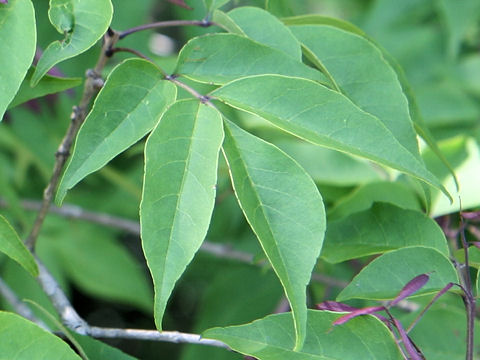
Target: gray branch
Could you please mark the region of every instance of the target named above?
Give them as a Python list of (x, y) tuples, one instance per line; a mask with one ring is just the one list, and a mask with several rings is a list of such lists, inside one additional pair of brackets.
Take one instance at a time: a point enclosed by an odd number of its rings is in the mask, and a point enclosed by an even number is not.
[(91, 326), (77, 313), (55, 279), (41, 262), (37, 259), (39, 271), (39, 275), (37, 279), (46, 294), (47, 294), (60, 317), (63, 324), (71, 330), (82, 335), (87, 335), (96, 338), (116, 338), (159, 341), (178, 343), (187, 343), (219, 347), (231, 350), (226, 344), (218, 340), (203, 338), (197, 334), (182, 333), (175, 331), (164, 331), (160, 332), (155, 330), (133, 329), (106, 328)]
[(19, 299), (15, 292), (14, 292), (2, 278), (0, 278), (0, 294), (12, 307), (16, 313), (33, 322), (34, 322), (41, 327), (47, 330), (49, 330), (48, 326), (41, 320), (37, 318), (29, 306)]

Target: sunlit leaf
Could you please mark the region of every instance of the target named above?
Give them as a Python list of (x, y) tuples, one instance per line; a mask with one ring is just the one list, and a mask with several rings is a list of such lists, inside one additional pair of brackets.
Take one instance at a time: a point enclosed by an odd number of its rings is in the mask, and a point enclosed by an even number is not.
[(305, 288), (308, 283), (317, 258), (321, 250), (325, 228), (325, 216), (322, 199), (312, 180), (296, 162), (276, 147), (242, 130), (230, 122), (226, 122), (224, 150), (229, 166), (236, 195), (242, 208), (264, 251), (283, 285), (287, 297), (291, 305), (295, 322), (296, 346), (297, 350), (302, 346), (306, 331), (306, 299)]
[(64, 39), (52, 42), (45, 50), (37, 65), (36, 69), (31, 80), (32, 85), (36, 85), (41, 78), (55, 65), (60, 62), (80, 54), (87, 50), (97, 42), (105, 33), (111, 21), (113, 12), (112, 4), (110, 0), (50, 0), (49, 18), (52, 24), (64, 37)]
[(61, 204), (67, 191), (89, 174), (103, 167), (106, 163), (140, 139), (154, 127), (162, 113), (176, 99), (176, 87), (171, 83), (163, 79), (163, 75), (157, 67), (149, 62), (139, 59), (130, 59), (117, 66), (110, 75), (96, 99), (93, 108), (80, 129), (71, 160), (60, 183), (56, 201)]
[(162, 117), (158, 125), (148, 139), (145, 151), (145, 172), (143, 194), (140, 211), (142, 243), (147, 262), (153, 278), (155, 290), (155, 319), (157, 328), (162, 329), (162, 319), (168, 299), (176, 283), (200, 246), (207, 232), (214, 204), (219, 149), (223, 139), (221, 116), (214, 108), (200, 103), (197, 99), (175, 102)]
[(17, 92), (33, 60), (36, 47), (36, 37), (34, 9), (30, 0), (11, 0), (8, 4), (0, 5), (0, 42), (2, 49), (2, 56), (0, 56), (0, 122), (5, 111)]

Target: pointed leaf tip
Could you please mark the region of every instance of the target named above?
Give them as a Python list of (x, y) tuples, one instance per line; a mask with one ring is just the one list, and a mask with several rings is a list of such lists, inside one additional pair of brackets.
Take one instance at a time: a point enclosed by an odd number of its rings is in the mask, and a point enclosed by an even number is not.
[(426, 274), (422, 274), (417, 276), (410, 281), (404, 286), (395, 299), (391, 301), (390, 305), (393, 306), (399, 303), (400, 301), (413, 294), (423, 287), (429, 280), (430, 276)]

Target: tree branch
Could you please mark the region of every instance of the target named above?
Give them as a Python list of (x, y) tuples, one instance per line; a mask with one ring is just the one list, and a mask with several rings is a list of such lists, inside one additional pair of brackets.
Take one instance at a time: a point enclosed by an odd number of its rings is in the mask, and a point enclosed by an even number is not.
[(46, 294), (47, 294), (60, 317), (63, 324), (73, 331), (82, 335), (87, 335), (96, 338), (116, 338), (146, 340), (179, 343), (186, 343), (203, 345), (219, 347), (231, 350), (225, 343), (217, 340), (203, 338), (197, 334), (182, 333), (175, 331), (164, 331), (160, 332), (155, 330), (131, 329), (106, 328), (91, 326), (83, 319), (80, 316), (73, 307), (55, 279), (41, 262), (37, 259), (39, 271), (39, 275), (37, 279)]
[(88, 107), (92, 99), (97, 93), (103, 82), (101, 79), (101, 73), (108, 59), (108, 52), (115, 44), (119, 38), (119, 34), (110, 29), (105, 34), (100, 56), (94, 69), (87, 71), (83, 95), (79, 105), (73, 109), (70, 125), (55, 155), (56, 159), (52, 175), (50, 180), (43, 194), (43, 202), (30, 233), (26, 240), (26, 245), (30, 250), (34, 250), (35, 244), (55, 193), (64, 166), (68, 158), (71, 147), (78, 132), (80, 127), (85, 119), (88, 111)]

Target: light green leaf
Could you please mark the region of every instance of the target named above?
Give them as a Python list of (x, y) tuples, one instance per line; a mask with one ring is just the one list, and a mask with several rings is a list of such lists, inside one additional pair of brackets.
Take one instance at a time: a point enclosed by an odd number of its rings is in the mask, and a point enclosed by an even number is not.
[(191, 39), (180, 52), (175, 73), (185, 76), (196, 81), (217, 84), (224, 84), (230, 81), (241, 77), (266, 73), (288, 75), (302, 77), (327, 83), (325, 76), (320, 72), (287, 55), (281, 51), (236, 34), (211, 34)]
[(279, 50), (296, 59), (302, 62), (302, 51), (299, 42), (292, 33), (290, 29), (283, 24), (280, 20), (266, 11), (257, 7), (240, 7), (228, 12), (229, 17), (237, 24), (248, 37), (260, 43)]
[(245, 34), (241, 28), (231, 19), (229, 15), (224, 12), (219, 10), (215, 10), (213, 13), (212, 17), (212, 21), (219, 25), (220, 27), (229, 32), (232, 33), (240, 35), (245, 36)]
[(253, 356), (260, 360), (357, 360), (361, 359), (376, 360), (398, 360), (402, 359), (391, 333), (383, 323), (374, 317), (368, 316), (357, 317), (340, 326), (332, 326), (333, 322), (343, 314), (323, 311), (308, 310), (307, 336), (304, 347), (297, 352), (292, 351), (294, 340), (294, 328), (289, 314), (272, 315), (245, 325), (209, 329), (201, 335), (204, 337), (216, 339), (225, 342), (234, 350), (246, 355)]
[(140, 212), (142, 244), (147, 262), (153, 278), (155, 290), (155, 305), (154, 309), (156, 326), (161, 329), (161, 324), (167, 301), (177, 281), (199, 248), (206, 235), (214, 205), (216, 178), (219, 151), (223, 138), (221, 115), (212, 107), (202, 104), (197, 100), (187, 100), (174, 103), (163, 116), (156, 128), (149, 137), (145, 150), (145, 174)]
[(26, 270), (33, 276), (38, 276), (38, 270), (37, 265), (33, 256), (28, 250), (20, 239), (15, 231), (4, 217), (0, 215), (0, 251), (8, 256), (17, 262)]
[(31, 82), (33, 86), (55, 65), (60, 62), (80, 54), (92, 47), (106, 32), (111, 21), (113, 12), (112, 4), (110, 0), (50, 0), (49, 19), (58, 32), (64, 35), (64, 39), (52, 42), (45, 50), (42, 56), (38, 62), (37, 67), (32, 77)]
[(230, 1), (232, 0), (204, 0), (206, 8), (207, 8), (208, 12), (212, 12), (212, 11), (221, 7)]
[(67, 78), (45, 75), (33, 89), (30, 85), (30, 81), (34, 71), (34, 67), (31, 66), (15, 97), (7, 108), (11, 108), (28, 101), (32, 99), (59, 92), (78, 86), (82, 83), (82, 79), (78, 78)]
[(76, 360), (81, 359), (70, 347), (58, 337), (50, 333), (31, 322), (16, 314), (5, 312), (0, 312), (0, 358), (5, 359), (25, 359), (36, 360), (49, 359)]
[(295, 13), (292, 9), (292, 5), (291, 1), (287, 0), (265, 0), (265, 7), (267, 11), (278, 17), (292, 16)]
[(414, 295), (421, 295), (435, 293), (451, 282), (458, 283), (459, 281), (456, 271), (449, 259), (437, 250), (432, 248), (416, 246), (414, 247), (408, 247), (386, 253), (377, 258), (367, 265), (337, 297), (337, 301), (342, 301), (354, 298), (381, 300), (393, 299), (406, 284), (416, 276), (427, 273), (430, 278), (426, 285)]
[(418, 144), (409, 113), (408, 102), (395, 72), (385, 60), (380, 50), (365, 38), (349, 32), (331, 26), (321, 25), (290, 26), (295, 35), (301, 42), (311, 59), (329, 74), (340, 91), (361, 109), (379, 119), (390, 131), (400, 144), (414, 156), (419, 158)]
[(224, 151), (231, 173), (232, 181), (236, 195), (247, 219), (258, 238), (264, 251), (281, 282), (291, 306), (295, 323), (296, 349), (300, 349), (305, 339), (307, 317), (306, 298), (306, 286), (309, 282), (312, 271), (321, 250), (325, 228), (325, 216), (322, 199), (313, 181), (303, 169), (290, 157), (274, 146), (242, 130), (233, 123), (226, 121)]
[(3, 56), (0, 57), (0, 122), (2, 119), (5, 111), (17, 92), (33, 60), (36, 47), (36, 37), (34, 8), (30, 0), (12, 0), (7, 4), (0, 4), (0, 43), (2, 47)]
[(343, 219), (329, 222), (321, 257), (330, 262), (335, 263), (368, 255), (376, 254), (403, 247), (416, 245), (435, 248), (445, 256), (449, 257), (449, 251), (445, 237), (441, 229), (434, 220), (419, 211), (407, 210), (385, 203), (375, 203), (371, 209), (351, 215)]
[(259, 115), (284, 130), (304, 139), (316, 144), (360, 156), (401, 171), (413, 176), (446, 192), (437, 178), (426, 169), (422, 161), (418, 159), (400, 143), (388, 128), (376, 117), (363, 111), (354, 104), (345, 96), (310, 80), (276, 75), (261, 75), (242, 78), (227, 84), (212, 92), (213, 96), (234, 107)]
[(71, 160), (64, 174), (58, 189), (56, 200), (59, 205), (63, 200), (67, 191), (89, 174), (103, 167), (107, 162), (139, 140), (153, 128), (164, 111), (176, 99), (176, 87), (171, 83), (163, 79), (163, 75), (157, 67), (150, 62), (140, 59), (130, 59), (117, 66), (112, 72), (97, 97), (91, 111), (87, 117), (79, 132)]

